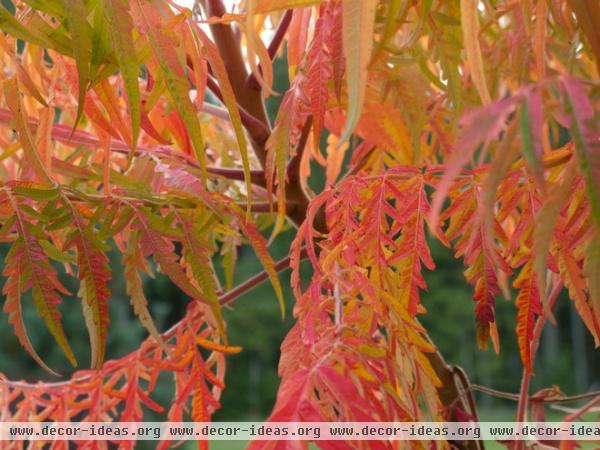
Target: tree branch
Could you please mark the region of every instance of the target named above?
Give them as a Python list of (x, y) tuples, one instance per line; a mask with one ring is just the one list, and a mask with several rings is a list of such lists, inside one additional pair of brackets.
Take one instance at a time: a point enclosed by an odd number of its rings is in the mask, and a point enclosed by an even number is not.
[[(262, 282), (268, 279), (269, 275), (266, 271), (262, 271), (219, 297), (219, 302), (222, 306), (228, 304), (241, 295), (247, 292)], [(289, 267), (291, 258), (288, 256), (275, 263), (274, 268), (277, 273), (281, 272)], [(306, 248), (302, 247), (300, 255), (300, 260), (305, 259), (307, 256)]]
[[(240, 115), (241, 122), (255, 142), (263, 147), (270, 134), (270, 129), (262, 122), (252, 115), (242, 106), (237, 104)], [(207, 78), (207, 86), (220, 101), (224, 104), (224, 99), (219, 86), (215, 79), (209, 75)]]
[[(208, 167), (207, 170), (208, 172), (213, 174), (222, 176), (230, 180), (245, 181), (245, 174), (242, 169), (222, 168), (212, 167)], [(251, 182), (256, 185), (263, 187), (266, 186), (265, 174), (263, 170), (250, 170), (250, 174)]]
[(287, 177), (290, 183), (300, 183), (300, 172), (301, 160), (303, 156), (306, 146), (310, 132), (312, 126), (313, 120), (312, 116), (309, 116), (304, 124), (300, 138), (296, 149), (296, 153), (291, 159), (286, 170)]
[[(299, 142), (294, 156), (289, 163), (286, 172), (288, 180), (286, 184), (286, 199), (290, 200), (289, 208), (285, 212), (289, 220), (298, 227), (305, 219), (309, 200), (302, 188), (299, 172), (303, 153), (304, 153), (312, 125), (312, 116), (309, 116), (305, 122)], [(313, 225), (319, 232), (326, 232), (326, 223), (324, 210), (322, 208), (316, 213)]]
[[(242, 56), (240, 43), (230, 24), (210, 24), (211, 30), (216, 45), (227, 69), (229, 77), (240, 111), (244, 111), (263, 125), (262, 127), (252, 123), (248, 116), (244, 118), (254, 152), (264, 170), (266, 163), (266, 143), (270, 134), (270, 129), (260, 89), (250, 89), (247, 84), (248, 72)], [(292, 208), (285, 212), (291, 223), (298, 227), (305, 219), (309, 201), (298, 180), (291, 182), (285, 184), (286, 197), (290, 199)], [(278, 27), (278, 32), (269, 46), (272, 52), (276, 52), (278, 47), (281, 43), (291, 19), (291, 12), (286, 12)], [(203, 8), (207, 16), (222, 16), (226, 11), (221, 0), (201, 0)], [(324, 211), (319, 211), (315, 218), (315, 226), (322, 230), (326, 229)], [(212, 78), (208, 77), (207, 85), (217, 96), (221, 95), (218, 85)]]
[(600, 403), (600, 394), (595, 398), (594, 398), (577, 410), (570, 414), (565, 418), (565, 422), (570, 422), (576, 420), (582, 416), (586, 413), (592, 410), (592, 408)]

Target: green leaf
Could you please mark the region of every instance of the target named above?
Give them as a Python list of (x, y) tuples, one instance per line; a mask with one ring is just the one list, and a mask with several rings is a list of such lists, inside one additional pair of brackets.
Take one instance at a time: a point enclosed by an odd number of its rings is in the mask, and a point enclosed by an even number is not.
[(41, 47), (53, 48), (53, 44), (46, 34), (40, 33), (40, 30), (26, 27), (9, 12), (5, 7), (0, 5), (0, 30), (1, 30), (17, 38), (27, 42), (30, 42)]
[(193, 299), (202, 299), (203, 297), (199, 291), (190, 281), (182, 269), (179, 263), (177, 254), (175, 252), (175, 247), (171, 239), (166, 238), (152, 227), (145, 213), (136, 210), (133, 225), (134, 229), (140, 230), (140, 243), (144, 256), (152, 255), (160, 270), (162, 272), (170, 278), (172, 282)]
[(56, 261), (63, 263), (73, 263), (77, 260), (73, 255), (67, 252), (60, 251), (54, 244), (47, 240), (40, 240), (39, 243), (43, 249), (45, 254), (50, 258)]
[(539, 290), (545, 312), (551, 314), (551, 312), (547, 307), (547, 302), (544, 301), (546, 293), (546, 275), (548, 254), (552, 243), (554, 231), (554, 227), (559, 217), (560, 213), (566, 202), (576, 174), (575, 167), (571, 164), (566, 167), (561, 183), (555, 185), (549, 190), (547, 199), (538, 213), (536, 217), (536, 224), (533, 236), (533, 245), (532, 252), (534, 256), (534, 270), (538, 278)]
[(90, 79), (90, 67), (92, 56), (92, 37), (91, 28), (87, 21), (87, 13), (85, 4), (83, 0), (65, 0), (65, 4), (68, 24), (72, 44), (73, 54), (76, 64), (78, 75), (78, 106), (76, 118), (73, 125), (73, 129), (75, 129), (82, 115), (85, 102), (85, 98)]
[(191, 140), (198, 161), (201, 167), (202, 185), (206, 185), (207, 173), (206, 169), (205, 146), (196, 112), (189, 96), (190, 85), (186, 76), (182, 61), (185, 60), (182, 49), (178, 44), (172, 24), (166, 24), (157, 11), (149, 4), (142, 0), (134, 0), (134, 19), (138, 21), (138, 29), (143, 30), (147, 33), (155, 58), (161, 70), (171, 102), (184, 123)]
[(6, 184), (11, 187), (12, 192), (37, 201), (48, 200), (53, 200), (59, 197), (59, 190), (55, 187), (32, 182), (16, 181), (12, 181)]
[(123, 262), (125, 269), (126, 292), (130, 297), (130, 301), (134, 311), (140, 322), (148, 332), (157, 342), (166, 353), (169, 354), (169, 350), (158, 330), (148, 309), (148, 303), (143, 290), (143, 285), (141, 277), (139, 273), (140, 270), (146, 271), (151, 274), (151, 270), (140, 251), (139, 242), (139, 235), (136, 231), (129, 234), (127, 248), (123, 256)]
[(36, 148), (34, 140), (29, 127), (28, 117), (24, 109), (19, 89), (19, 85), (16, 77), (4, 82), (3, 88), (6, 101), (13, 115), (14, 126), (19, 135), (19, 139), (25, 155), (25, 158), (39, 180), (53, 185), (53, 182), (41, 160)]
[(244, 222), (242, 217), (239, 218), (243, 232), (248, 239), (250, 244), (253, 248), (259, 260), (263, 266), (275, 291), (279, 305), (282, 318), (285, 316), (285, 302), (280, 282), (275, 267), (275, 263), (267, 247), (267, 242), (252, 223), (245, 221)]
[(227, 73), (225, 65), (220, 55), (216, 46), (208, 37), (196, 24), (194, 28), (206, 51), (206, 56), (212, 68), (219, 83), (224, 103), (228, 110), (231, 122), (235, 133), (240, 154), (245, 177), (247, 196), (247, 215), (251, 213), (251, 203), (252, 187), (250, 171), (250, 163), (248, 153), (247, 144), (235, 95)]
[(206, 233), (200, 226), (206, 223), (210, 225), (214, 225), (213, 215), (207, 217), (198, 211), (190, 211), (188, 216), (176, 211), (175, 212), (176, 216), (183, 232), (183, 240), (182, 238), (184, 260), (191, 271), (203, 295), (203, 299), (209, 304), (215, 318), (220, 333), (227, 344), (225, 325), (221, 312), (221, 308), (217, 293), (217, 288), (211, 264), (211, 255), (215, 250), (207, 240)]
[(128, 101), (131, 120), (132, 134), (132, 148), (135, 148), (139, 136), (141, 123), (141, 102), (138, 78), (139, 72), (139, 68), (136, 57), (136, 52), (132, 36), (133, 22), (129, 12), (129, 2), (124, 0), (102, 0), (104, 15), (114, 51), (124, 83)]
[(277, 178), (277, 193), (278, 213), (272, 236), (276, 236), (282, 229), (285, 223), (286, 211), (286, 194), (285, 190), (286, 172), (286, 166), (291, 146), (290, 137), (290, 133), (292, 126), (292, 116), (293, 108), (296, 107), (295, 100), (295, 89), (292, 88), (286, 93), (282, 102), (275, 122), (275, 126), (265, 145), (267, 152), (267, 156), (265, 170), (267, 183), (268, 199), (272, 198), (272, 191), (274, 183), (273, 177), (276, 172)]
[[(6, 256), (3, 273), (8, 279), (3, 288), (3, 294), (7, 297), (2, 310), (8, 315), (8, 321), (13, 327), (16, 336), (23, 347), (40, 366), (49, 373), (55, 376), (61, 376), (47, 366), (35, 350), (30, 340), (23, 320), (20, 285), (21, 283), (20, 273), (21, 269), (20, 264), (20, 259), (15, 257), (14, 245)], [(10, 259), (8, 255), (12, 256)]]
[(526, 162), (534, 176), (537, 184), (540, 188), (544, 188), (545, 184), (544, 174), (541, 159), (543, 154), (542, 141), (542, 102), (541, 93), (536, 90), (523, 99), (520, 110), (519, 121), (522, 150)]
[[(72, 45), (71, 40), (68, 35), (67, 29), (63, 22), (54, 28), (36, 11), (31, 11), (29, 14), (23, 17), (22, 22), (23, 26), (32, 33), (41, 38), (46, 44), (44, 46), (55, 50), (63, 55), (72, 56)], [(37, 42), (30, 41), (35, 44)]]
[(36, 9), (40, 11), (51, 15), (59, 19), (65, 16), (64, 1), (33, 0), (22, 0), (27, 4)]
[(86, 224), (83, 218), (76, 208), (71, 205), (72, 219), (75, 227), (68, 237), (64, 245), (65, 249), (75, 247), (77, 251), (77, 263), (79, 270), (78, 277), (80, 281), (79, 297), (82, 301), (83, 312), (90, 340), (92, 367), (96, 369), (100, 368), (104, 359), (106, 340), (106, 336), (109, 320), (108, 304), (111, 294), (108, 283), (112, 277), (105, 252), (110, 249), (104, 242), (100, 241), (96, 235), (92, 224)]
[[(67, 358), (73, 366), (77, 365), (76, 359), (64, 333), (61, 321), (61, 315), (57, 306), (63, 301), (56, 289), (66, 294), (68, 293), (57, 278), (56, 270), (51, 266), (38, 239), (38, 235), (43, 236), (43, 232), (23, 216), (19, 203), (16, 197), (9, 195), (11, 205), (17, 219), (16, 226), (19, 237), (14, 243), (6, 258), (8, 262), (2, 274), (9, 277), (7, 284), (11, 283), (11, 276), (18, 276), (18, 283), (9, 288), (5, 286), (5, 290), (11, 290), (10, 294), (14, 297), (31, 289), (34, 304), (39, 315), (44, 321), (48, 329)], [(15, 314), (19, 314), (14, 303), (18, 300), (14, 298), (12, 308)], [(27, 341), (23, 335), (20, 341), (27, 347)], [(30, 348), (30, 354), (37, 360)], [(19, 320), (15, 315), (15, 322)], [(47, 368), (42, 362), (42, 367)]]

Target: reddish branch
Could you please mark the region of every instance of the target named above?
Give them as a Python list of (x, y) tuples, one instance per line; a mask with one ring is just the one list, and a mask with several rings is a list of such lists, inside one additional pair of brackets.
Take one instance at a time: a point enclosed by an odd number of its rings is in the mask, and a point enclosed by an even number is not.
[[(253, 116), (239, 104), (237, 104), (242, 124), (253, 138), (262, 145), (264, 145), (270, 134), (270, 128)], [(211, 91), (220, 101), (224, 103), (223, 95), (215, 79), (209, 75), (207, 78), (207, 86)]]
[(592, 410), (592, 408), (600, 403), (600, 394), (597, 397), (591, 400), (580, 408), (566, 417), (564, 421), (569, 422), (574, 421), (578, 419), (586, 413)]
[[(238, 297), (244, 294), (261, 283), (267, 280), (269, 276), (266, 271), (262, 271), (236, 287), (219, 297), (219, 304), (224, 305), (230, 303)], [(280, 260), (275, 264), (274, 268), (277, 273), (288, 268), (290, 264), (290, 257), (288, 256)], [(307, 257), (306, 249), (302, 248), (300, 256), (301, 261)]]

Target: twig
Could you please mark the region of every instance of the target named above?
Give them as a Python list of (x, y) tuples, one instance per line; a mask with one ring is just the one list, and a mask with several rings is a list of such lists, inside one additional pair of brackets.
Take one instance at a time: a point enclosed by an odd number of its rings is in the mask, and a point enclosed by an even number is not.
[[(593, 397), (600, 396), (600, 391), (594, 391), (590, 392), (568, 396), (563, 396), (548, 398), (542, 398), (535, 400), (547, 403), (566, 403), (589, 399)], [(499, 390), (480, 385), (472, 384), (471, 389), (499, 398), (515, 401), (519, 401), (519, 394)]]
[[(557, 411), (563, 412), (569, 414), (571, 414), (578, 410), (576, 409), (563, 406), (562, 405), (552, 404), (551, 406), (550, 404), (550, 409)], [(587, 411), (589, 413), (600, 413), (600, 407), (595, 407), (597, 408), (592, 408)]]
[[(312, 125), (312, 116), (309, 116), (304, 125), (295, 154), (290, 161), (287, 167), (286, 171), (288, 182), (286, 185), (286, 199), (289, 199), (291, 208), (286, 208), (286, 214), (291, 221), (298, 226), (305, 220), (309, 200), (306, 193), (303, 191), (300, 176), (301, 159), (305, 150)], [(320, 209), (315, 215), (313, 225), (316, 229), (322, 232), (326, 231), (326, 221), (324, 209)]]
[(520, 398), (518, 394), (498, 390), (484, 386), (475, 384), (472, 384), (471, 387), (474, 391), (478, 391), (495, 397), (500, 398), (516, 401)]
[(568, 415), (565, 419), (565, 422), (570, 422), (576, 420), (589, 411), (596, 405), (600, 404), (600, 394), (597, 397), (591, 400), (583, 406), (578, 410), (573, 413)]
[[(251, 212), (258, 213), (270, 213), (273, 211), (272, 204), (267, 202), (252, 202), (251, 207)], [(244, 210), (247, 208), (247, 204), (243, 202), (236, 203), (239, 208)], [(296, 206), (293, 203), (286, 201), (286, 207), (292, 207)]]
[(230, 120), (229, 112), (224, 108), (213, 105), (205, 102), (202, 107), (201, 111), (214, 116), (221, 119), (226, 120)]

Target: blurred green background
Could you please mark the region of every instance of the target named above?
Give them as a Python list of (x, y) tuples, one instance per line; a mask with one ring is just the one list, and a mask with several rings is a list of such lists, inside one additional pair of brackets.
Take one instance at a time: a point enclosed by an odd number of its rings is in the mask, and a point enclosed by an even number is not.
[[(462, 262), (455, 259), (450, 251), (436, 242), (431, 242), (432, 250), (438, 269), (425, 273), (429, 291), (423, 294), (423, 303), (429, 312), (421, 318), (448, 362), (462, 366), (469, 376), (472, 383), (515, 393), (519, 390), (521, 368), (514, 330), (516, 311), (513, 301), (497, 298), (497, 317), (502, 346), (500, 354), (477, 349), (475, 339), (474, 303), (471, 289), (464, 280)], [(277, 367), (280, 343), (292, 324), (291, 313), (282, 321), (270, 284), (264, 283), (236, 301), (233, 309), (227, 309), (225, 313), (231, 344), (245, 347), (242, 353), (228, 358), (227, 387), (222, 398), (222, 408), (214, 415), (214, 420), (262, 420), (268, 415), (274, 402), (278, 385)], [(600, 352), (595, 352), (592, 340), (579, 319), (570, 300), (563, 294), (556, 311), (558, 327), (548, 326), (544, 332), (532, 382), (532, 391), (557, 384), (567, 395), (600, 389)], [(110, 302), (111, 321), (107, 346), (107, 358), (120, 357), (137, 348), (146, 333), (133, 315), (125, 290), (119, 255), (115, 252), (112, 258), (113, 278), (111, 282), (114, 295)], [(11, 379), (40, 380), (49, 378), (22, 349), (7, 322), (7, 315), (1, 314), (0, 319), (0, 371)], [(147, 281), (145, 287), (151, 311), (160, 330), (165, 330), (183, 316), (187, 300), (166, 278), (158, 275), (156, 279)], [(25, 318), (33, 345), (50, 367), (68, 375), (72, 371), (32, 308), (25, 309)], [(64, 315), (65, 329), (79, 361), (84, 365), (89, 362), (89, 346), (87, 333), (82, 319), (80, 302), (76, 297), (66, 298), (61, 308)], [(516, 408), (515, 402), (495, 398), (485, 394), (476, 393), (481, 420), (513, 420)], [(249, 248), (241, 248), (235, 282), (242, 282), (261, 270), (261, 266)], [(290, 228), (271, 245), (271, 252), (276, 260), (286, 255), (295, 231)], [(283, 93), (287, 87), (287, 69), (284, 56), (276, 62), (276, 90)], [(170, 398), (171, 383), (165, 379), (159, 386), (154, 396), (159, 402)], [(313, 188), (318, 191), (323, 183), (323, 171), (314, 165)], [(270, 98), (267, 106), (273, 122), (280, 96)], [(291, 289), (285, 288), (285, 295), (289, 312), (294, 305)], [(220, 443), (213, 448), (242, 448), (242, 443)], [(289, 270), (280, 274), (284, 287), (289, 286)], [(307, 280), (311, 273), (307, 263), (303, 268)], [(162, 420), (160, 416), (150, 412), (149, 420)], [(78, 288), (72, 283), (67, 286), (74, 293)], [(3, 256), (7, 248), (1, 248)]]

